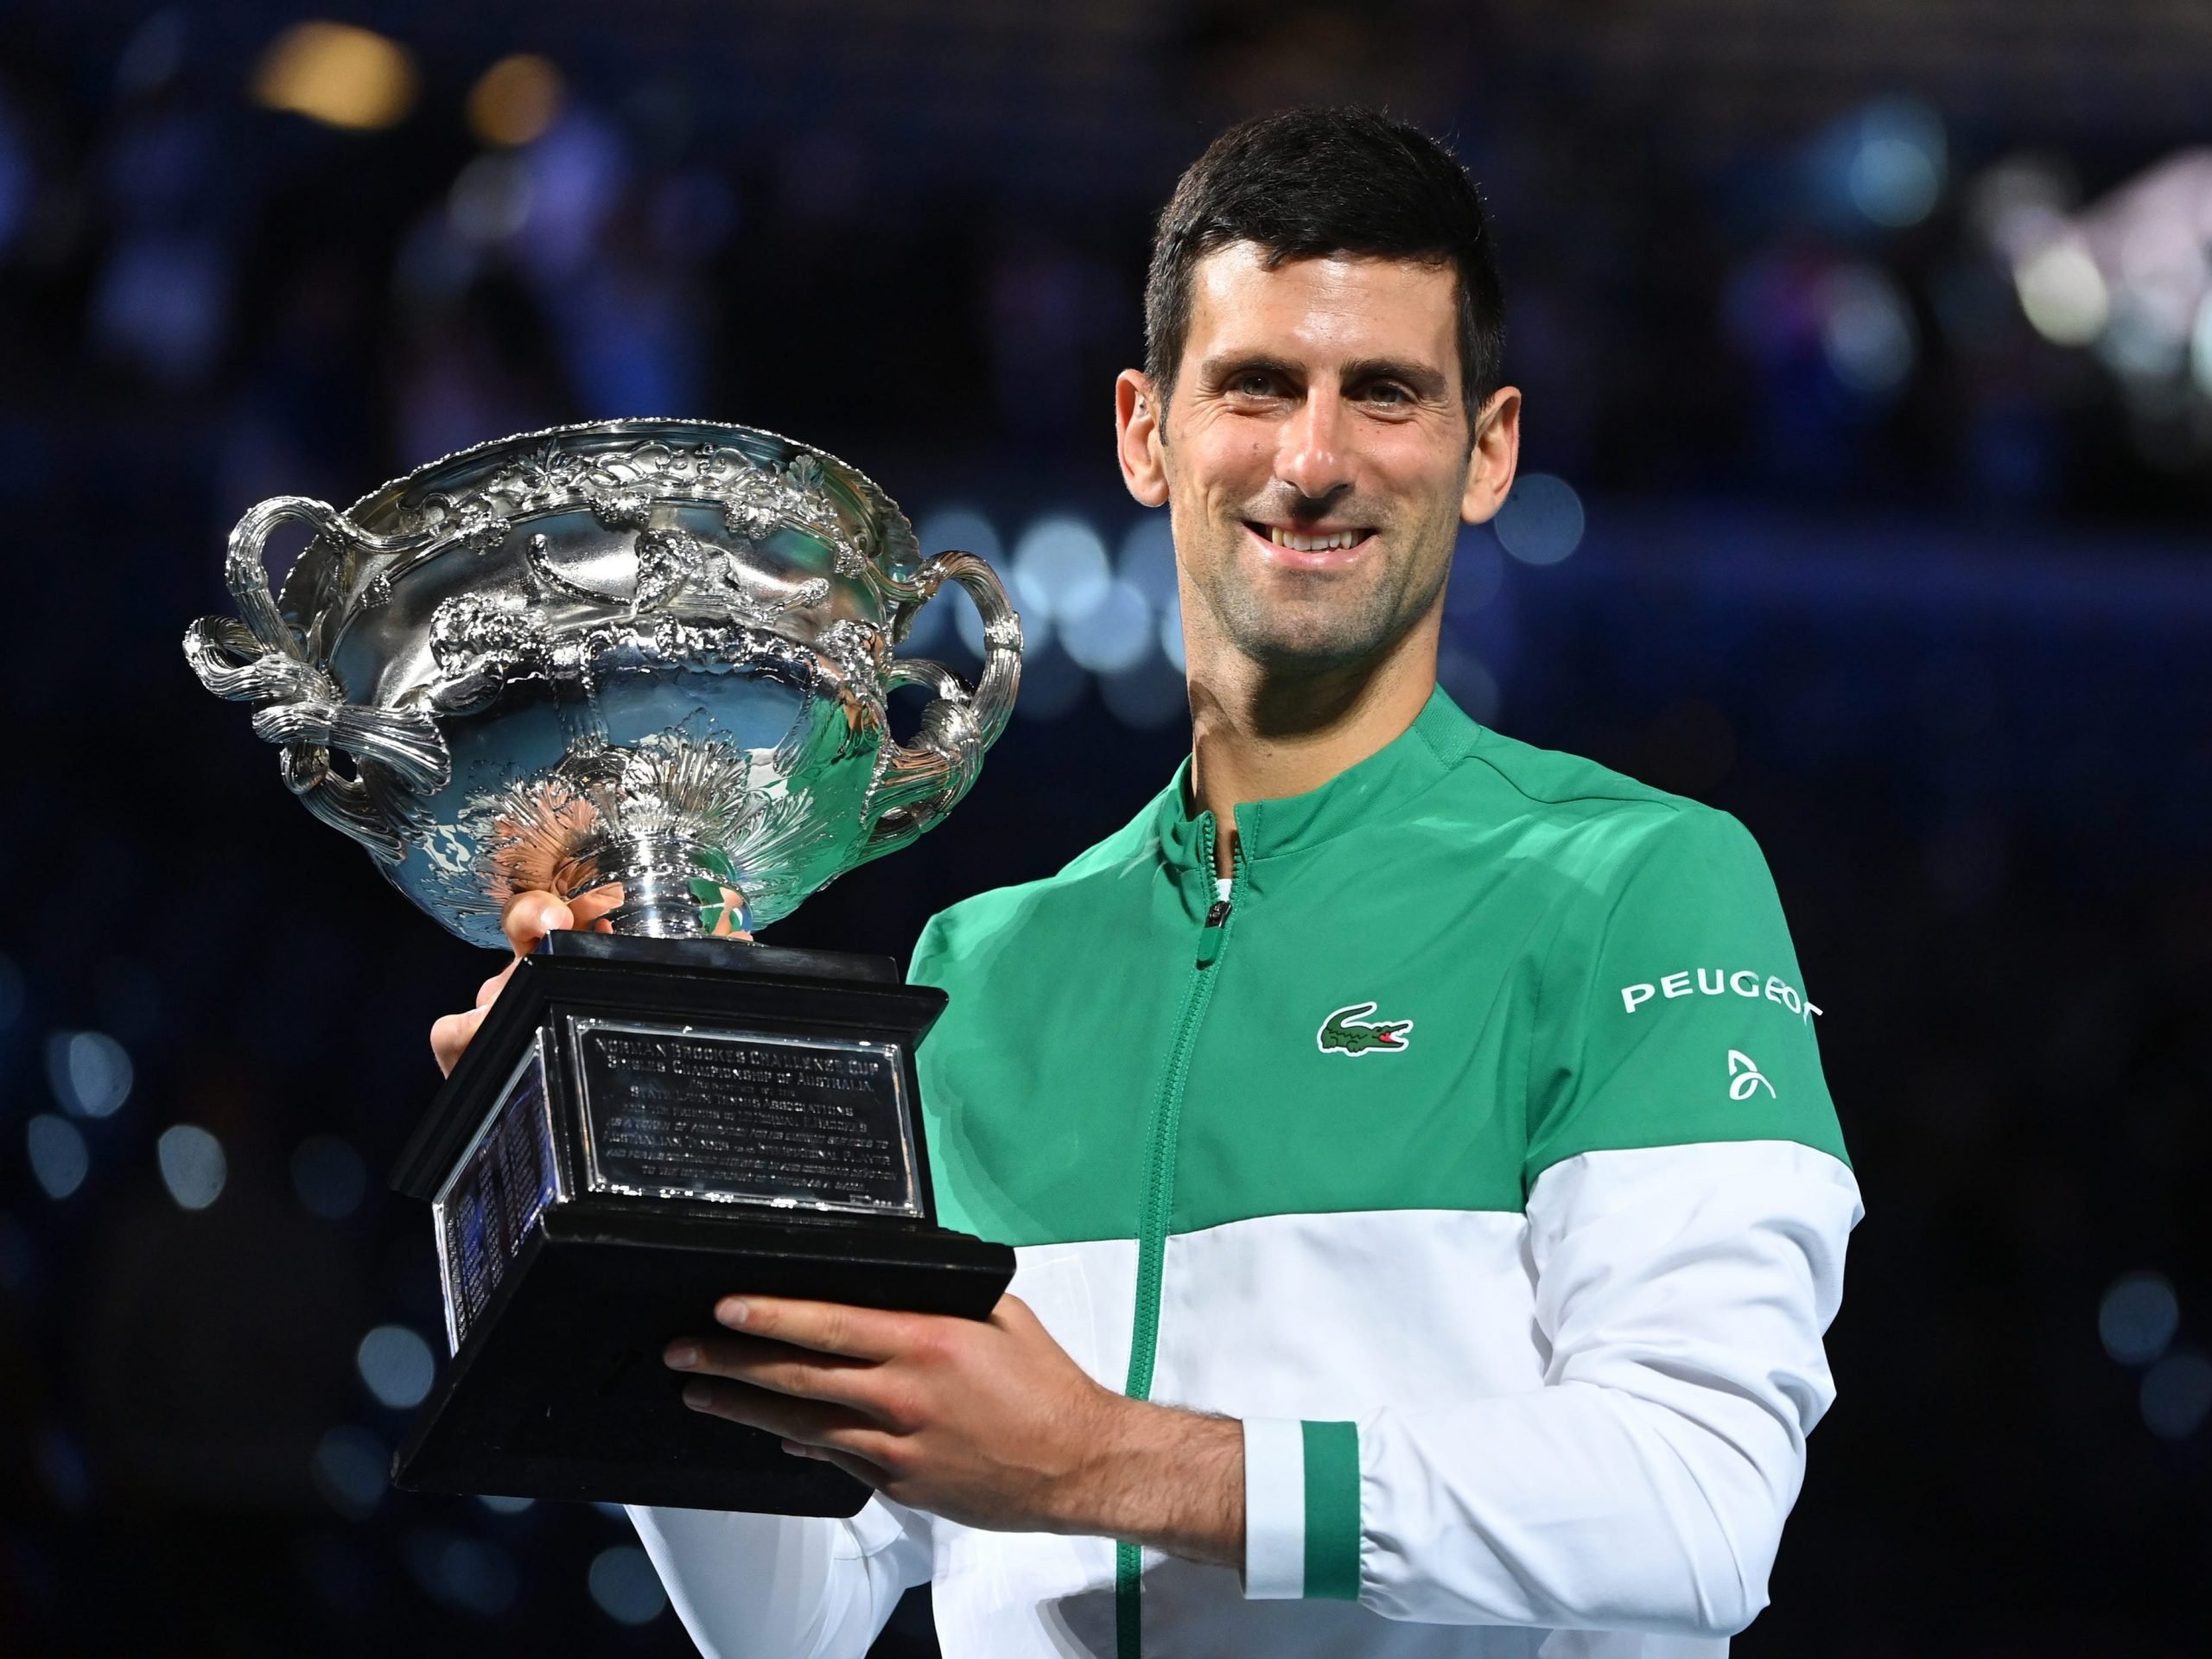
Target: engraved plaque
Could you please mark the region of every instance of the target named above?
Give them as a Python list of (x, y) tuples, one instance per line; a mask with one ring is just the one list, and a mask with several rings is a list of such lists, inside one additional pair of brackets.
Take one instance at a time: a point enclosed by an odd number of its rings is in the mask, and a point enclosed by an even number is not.
[(545, 1093), (544, 1066), (535, 1046), (516, 1071), (433, 1205), (450, 1350), (457, 1351), (473, 1320), (484, 1309), (535, 1221), (557, 1194), (555, 1157)]
[(585, 1108), (588, 1179), (595, 1191), (921, 1216), (902, 1050), (898, 1044), (832, 1038), (805, 1038), (571, 1016), (567, 1026)]

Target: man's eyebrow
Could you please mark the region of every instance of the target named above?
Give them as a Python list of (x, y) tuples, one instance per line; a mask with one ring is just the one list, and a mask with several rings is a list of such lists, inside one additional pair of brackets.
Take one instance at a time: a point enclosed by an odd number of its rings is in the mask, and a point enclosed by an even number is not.
[(1216, 384), (1241, 373), (1257, 372), (1295, 378), (1302, 372), (1284, 359), (1265, 353), (1256, 351), (1247, 353), (1227, 353), (1204, 359), (1199, 366), (1199, 377), (1208, 384)]
[(1440, 402), (1448, 395), (1447, 378), (1444, 372), (1433, 366), (1402, 359), (1376, 359), (1356, 361), (1345, 365), (1342, 378), (1347, 385), (1377, 380), (1395, 380), (1402, 383), (1420, 397)]

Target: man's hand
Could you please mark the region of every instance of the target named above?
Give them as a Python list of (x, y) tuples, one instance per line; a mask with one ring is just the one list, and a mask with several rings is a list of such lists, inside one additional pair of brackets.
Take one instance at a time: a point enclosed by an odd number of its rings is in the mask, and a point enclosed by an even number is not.
[(533, 950), (544, 936), (552, 930), (599, 925), (605, 912), (621, 902), (621, 890), (618, 883), (582, 896), (571, 906), (548, 891), (532, 891), (518, 895), (506, 904), (502, 917), (503, 929), (516, 954), (504, 969), (480, 986), (473, 1010), (441, 1017), (432, 1024), (430, 1043), (442, 1072), (449, 1075), (521, 959)]
[(1056, 1343), (1021, 1300), (1005, 1295), (987, 1321), (766, 1297), (726, 1297), (715, 1308), (716, 1321), (738, 1335), (678, 1338), (663, 1356), (671, 1369), (697, 1374), (683, 1395), (691, 1408), (777, 1433), (789, 1452), (830, 1462), (893, 1499), (976, 1528), (1106, 1536), (1149, 1544), (1195, 1560), (1241, 1566), (1243, 1552), (1243, 1438), (1239, 1422), (1132, 1402), (1094, 1382)]
[[(430, 1044), (442, 1071), (449, 1076), (519, 961), (532, 951), (547, 933), (557, 929), (589, 928), (603, 932), (613, 931), (605, 917), (625, 900), (620, 883), (610, 883), (565, 901), (549, 891), (533, 890), (512, 898), (503, 911), (502, 927), (516, 954), (507, 965), (480, 987), (473, 1010), (438, 1018), (431, 1027)], [(729, 918), (741, 913), (741, 899), (733, 889), (723, 888), (721, 914), (715, 930), (716, 936), (750, 939), (750, 933), (733, 929)]]

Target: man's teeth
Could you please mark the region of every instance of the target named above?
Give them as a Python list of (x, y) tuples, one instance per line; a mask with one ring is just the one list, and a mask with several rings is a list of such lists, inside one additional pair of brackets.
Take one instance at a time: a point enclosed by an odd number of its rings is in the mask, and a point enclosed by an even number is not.
[(1366, 531), (1355, 530), (1340, 531), (1320, 537), (1304, 537), (1269, 525), (1269, 535), (1274, 544), (1297, 551), (1310, 551), (1351, 548), (1365, 537)]

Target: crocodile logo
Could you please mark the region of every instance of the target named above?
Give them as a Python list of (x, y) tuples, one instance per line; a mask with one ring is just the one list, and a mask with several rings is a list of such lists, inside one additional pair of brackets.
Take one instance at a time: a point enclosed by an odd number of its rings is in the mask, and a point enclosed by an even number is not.
[(1321, 1052), (1340, 1052), (1357, 1058), (1371, 1052), (1388, 1052), (1404, 1051), (1414, 1020), (1368, 1020), (1379, 1005), (1370, 1001), (1341, 1007), (1327, 1016), (1317, 1032), (1317, 1046)]

